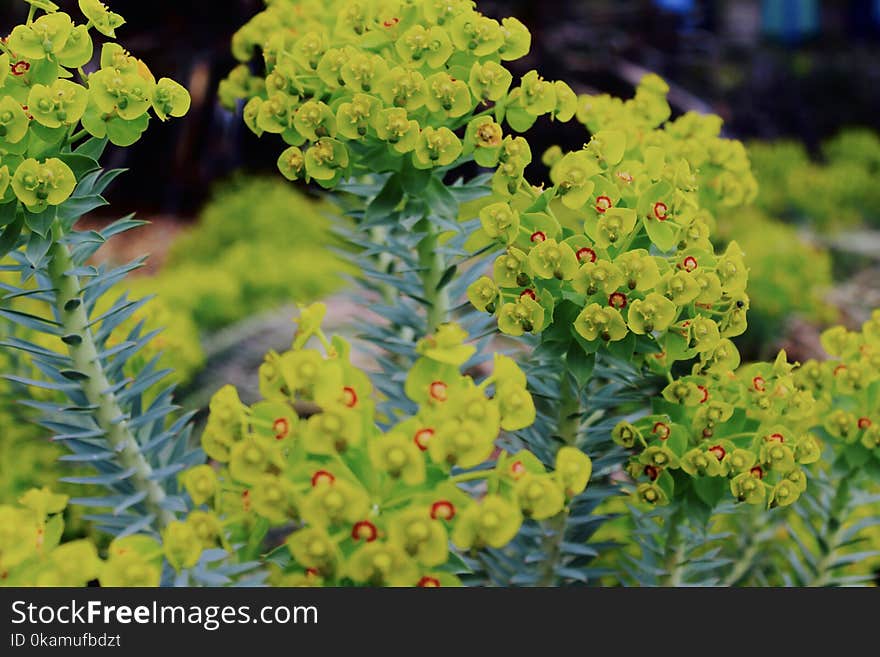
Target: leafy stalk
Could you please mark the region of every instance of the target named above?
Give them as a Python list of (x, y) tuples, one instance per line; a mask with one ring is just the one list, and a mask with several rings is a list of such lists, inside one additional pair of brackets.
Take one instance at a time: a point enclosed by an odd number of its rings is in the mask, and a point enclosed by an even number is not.
[(155, 528), (160, 529), (174, 519), (174, 515), (164, 504), (167, 496), (164, 489), (154, 477), (154, 470), (147, 461), (130, 426), (131, 417), (122, 408), (116, 388), (111, 384), (96, 345), (94, 333), (82, 299), (83, 287), (72, 262), (68, 248), (61, 240), (60, 230), (56, 226), (53, 232), (53, 244), (50, 250), (48, 272), (55, 294), (55, 312), (60, 322), (65, 343), (74, 369), (67, 373), (67, 377), (78, 381), (92, 411), (94, 419), (112, 451), (116, 454), (115, 460), (124, 470), (132, 472), (129, 481), (136, 497), (143, 497), (143, 502), (149, 513), (155, 516)]

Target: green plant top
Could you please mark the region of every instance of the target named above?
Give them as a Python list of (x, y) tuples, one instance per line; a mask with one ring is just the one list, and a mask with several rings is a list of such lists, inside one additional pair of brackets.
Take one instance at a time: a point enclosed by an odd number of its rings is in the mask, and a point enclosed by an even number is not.
[[(278, 159), (279, 170), (289, 179), (313, 179), (326, 188), (356, 173), (405, 171), (410, 178), (420, 179), (413, 171), (449, 167), (463, 155), (486, 167), (497, 167), (494, 181), (496, 188), (516, 190), (532, 154), (525, 139), (502, 134), (501, 120), (520, 133), (528, 128), (544, 114), (565, 121), (574, 117), (576, 97), (566, 83), (545, 81), (534, 70), (526, 74), (514, 89), (512, 75), (501, 63), (523, 57), (529, 50), (531, 38), (525, 26), (513, 17), (498, 22), (477, 12), (470, 0), (428, 0), (413, 2), (374, 0), (322, 2), (284, 0), (273, 2), (240, 30), (233, 39), (233, 53), (242, 63), (221, 86), (221, 100), (230, 107), (244, 98), (244, 121), (256, 134), (275, 133), (291, 146)], [(260, 50), (262, 70), (255, 77), (247, 65)], [(456, 132), (466, 126), (463, 139)]]
[[(461, 341), (467, 336), (457, 325), (448, 324), (419, 343), (420, 358), (406, 377), (406, 392), (418, 406), (417, 414), (401, 418), (385, 433), (376, 426), (374, 392), (367, 376), (349, 363), (349, 343), (339, 338), (328, 339), (320, 329), (325, 307), (319, 303), (303, 310), (291, 352), (269, 354), (260, 369), (260, 385), (264, 400), (249, 407), (242, 404), (231, 385), (219, 391), (211, 403), (211, 414), (202, 439), (203, 449), (223, 467), (198, 466), (182, 474), (183, 483), (198, 508), (191, 532), (190, 553), (178, 565), (194, 565), (204, 544), (199, 529), (207, 516), (213, 519), (209, 543), (259, 545), (269, 526), (298, 526), (268, 560), (275, 566), (272, 582), (281, 585), (351, 584), (423, 586), (456, 585), (461, 564), (450, 555), (449, 540), (464, 552), (503, 547), (516, 536), (525, 517), (540, 520), (558, 515), (586, 487), (591, 471), (590, 459), (576, 448), (561, 449), (551, 473), (529, 452), (505, 453), (491, 462), (499, 432), (523, 429), (535, 420), (535, 408), (523, 374), (513, 360), (496, 354), (493, 373), (479, 384), (458, 371), (475, 349)], [(297, 416), (295, 402), (313, 403), (317, 411), (306, 420)], [(478, 502), (461, 485), (482, 480)], [(306, 346), (312, 337), (323, 347), (324, 353)]]

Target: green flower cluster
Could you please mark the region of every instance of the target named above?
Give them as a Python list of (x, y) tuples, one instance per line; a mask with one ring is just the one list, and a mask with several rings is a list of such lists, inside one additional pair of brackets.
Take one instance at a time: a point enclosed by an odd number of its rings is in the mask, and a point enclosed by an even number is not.
[(144, 535), (130, 536), (113, 540), (107, 550), (107, 558), (102, 561), (93, 541), (85, 539), (61, 542), (64, 526), (64, 513), (67, 507), (68, 497), (44, 488), (27, 490), (17, 503), (0, 505), (0, 586), (25, 587), (84, 587), (94, 579), (104, 587), (147, 586), (154, 587), (159, 585), (164, 551), (155, 539)]
[[(249, 407), (242, 404), (231, 385), (220, 390), (211, 402), (211, 412), (201, 443), (207, 454), (222, 466), (201, 465), (182, 473), (182, 483), (197, 506), (200, 522), (213, 533), (193, 531), (190, 543), (194, 559), (205, 537), (228, 544), (260, 542), (268, 526), (299, 526), (285, 539), (286, 551), (274, 554), (274, 585), (337, 585), (342, 584), (420, 586), (456, 585), (457, 580), (448, 542), (463, 550), (503, 547), (517, 535), (524, 518), (543, 519), (555, 516), (587, 485), (591, 470), (589, 457), (574, 448), (560, 450), (553, 473), (528, 452), (501, 455), (493, 467), (486, 467), (500, 432), (522, 429), (535, 421), (535, 408), (523, 374), (511, 359), (497, 355), (493, 374), (479, 385), (458, 371), (475, 349), (463, 343), (464, 331), (449, 323), (417, 345), (421, 355), (406, 379), (406, 393), (420, 408), (413, 417), (398, 417), (386, 432), (377, 427), (372, 387), (367, 376), (349, 363), (350, 345), (340, 338), (327, 339), (320, 327), (326, 308), (318, 303), (302, 311), (291, 352), (269, 354), (260, 369), (260, 387), (264, 400)], [(458, 484), (484, 479), (478, 500)], [(313, 336), (322, 344), (325, 353), (305, 346)]]
[(99, 561), (96, 548), (89, 540), (79, 540), (60, 545), (64, 527), (63, 513), (69, 500), (66, 496), (53, 493), (47, 488), (29, 490), (22, 495), (17, 504), (0, 504), (0, 586), (84, 586), (98, 575)]
[[(514, 131), (525, 131), (543, 114), (565, 121), (573, 118), (577, 97), (565, 83), (544, 81), (534, 70), (523, 76), (518, 87), (512, 88), (512, 75), (501, 63), (526, 56), (532, 40), (528, 31), (515, 17), (497, 21), (477, 12), (471, 0), (390, 1), (386, 0), (282, 0), (272, 2), (233, 37), (233, 53), (242, 63), (220, 87), (221, 99), (228, 107), (245, 98), (244, 120), (253, 132), (279, 134), (289, 146), (278, 159), (278, 167), (287, 179), (313, 179), (326, 188), (363, 170), (380, 172), (448, 167), (463, 157), (472, 157), (482, 167), (496, 167), (495, 188), (512, 194), (521, 184), (523, 170), (532, 158), (526, 140), (504, 135), (500, 122), (505, 121)], [(248, 65), (258, 50), (261, 56), (262, 71), (255, 77)]]
[(668, 117), (665, 83), (651, 74), (642, 81), (633, 100), (624, 103), (605, 97), (580, 99), (585, 119), (595, 132), (584, 149), (565, 154), (555, 149), (545, 155), (553, 185), (545, 190), (522, 187), (511, 200), (491, 196), (469, 206), (465, 218), (478, 213), (482, 227), (468, 242), (474, 250), (493, 244), (507, 248), (494, 262), (493, 277), (482, 277), (470, 286), (467, 296), (476, 308), (498, 314), (499, 329), (510, 335), (544, 332), (544, 341), (566, 345), (576, 340), (587, 355), (624, 341), (624, 352), (651, 353), (650, 364), (667, 372), (674, 362), (699, 356), (706, 365), (724, 367), (735, 350), (729, 339), (745, 331), (749, 299), (745, 292), (748, 274), (740, 247), (733, 241), (722, 254), (716, 254), (709, 239), (712, 216), (702, 203), (708, 194), (714, 204), (738, 204), (751, 195), (746, 154), (740, 143), (717, 138), (719, 123), (712, 118), (687, 115), (658, 129), (649, 127)]
[(721, 137), (722, 119), (718, 116), (688, 112), (673, 121), (668, 121), (671, 112), (665, 98), (669, 87), (661, 78), (652, 74), (644, 77), (633, 98), (625, 101), (605, 94), (596, 96), (583, 95), (579, 97), (576, 117), (593, 135), (602, 130), (616, 130), (627, 134), (627, 144), (641, 144), (643, 148), (654, 147), (662, 149), (668, 162), (686, 160), (690, 171), (682, 171), (683, 179), (690, 175), (694, 176), (701, 217), (705, 221), (710, 221), (705, 211), (713, 213), (725, 208), (734, 208), (747, 205), (754, 201), (758, 192), (758, 184), (752, 170), (746, 149), (741, 142)]
[(0, 227), (15, 222), (17, 201), (27, 209), (28, 225), (39, 223), (31, 217), (61, 204), (71, 196), (77, 183), (77, 159), (68, 149), (71, 141), (90, 135), (124, 147), (135, 143), (147, 128), (150, 110), (161, 120), (183, 116), (190, 107), (190, 96), (182, 86), (168, 78), (156, 80), (144, 63), (128, 54), (120, 45), (110, 42), (104, 43), (100, 56), (100, 68), (87, 76), (83, 69), (93, 58), (92, 29), (111, 39), (124, 20), (96, 0), (79, 0), (79, 6), (86, 22), (78, 25), (51, 2), (30, 2), (42, 15), (14, 28), (0, 44)]
[(880, 476), (880, 309), (877, 309), (857, 333), (840, 326), (827, 330), (821, 336), (822, 345), (831, 358), (825, 361), (809, 361), (797, 372), (796, 385), (818, 399), (817, 430), (830, 443), (840, 446), (839, 457), (852, 469), (866, 469), (875, 476)]
[(799, 466), (816, 462), (821, 454), (819, 443), (810, 430), (815, 424), (817, 404), (812, 394), (795, 385), (799, 374), (782, 351), (774, 362), (749, 364), (732, 371), (735, 363), (724, 369), (695, 367), (693, 374), (671, 382), (654, 404), (654, 413), (636, 421), (619, 423), (612, 433), (615, 443), (635, 451), (627, 469), (633, 477), (643, 481), (637, 485), (636, 496), (644, 502), (662, 504), (670, 500), (675, 490), (689, 491), (711, 508), (729, 491), (739, 502), (773, 507), (791, 505), (807, 487), (806, 473)]

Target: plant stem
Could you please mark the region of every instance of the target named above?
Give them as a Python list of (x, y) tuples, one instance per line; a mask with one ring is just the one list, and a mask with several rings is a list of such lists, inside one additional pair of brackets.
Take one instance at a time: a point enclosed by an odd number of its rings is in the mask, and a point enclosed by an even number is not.
[[(542, 574), (536, 585), (543, 587), (550, 587), (555, 585), (557, 580), (556, 567), (561, 555), (569, 511), (566, 509), (543, 523), (544, 535), (542, 542), (543, 553), (547, 556), (542, 568)], [(580, 426), (580, 400), (577, 389), (568, 379), (568, 375), (563, 373), (560, 385), (560, 399), (557, 429), (557, 435), (566, 446), (574, 446), (577, 442)]]
[(486, 479), (492, 476), (494, 472), (493, 470), (481, 470), (457, 475), (450, 478), (450, 481), (454, 483), (461, 483), (471, 481), (477, 481), (482, 479)]
[(428, 302), (426, 336), (434, 333), (440, 325), (448, 321), (449, 307), (449, 296), (445, 285), (441, 287), (442, 280), (447, 268), (446, 260), (440, 249), (439, 238), (439, 231), (436, 225), (427, 219), (422, 220), (426, 233), (418, 248), (420, 274), (423, 284), (424, 299)]
[(684, 508), (679, 503), (666, 520), (668, 526), (667, 539), (665, 547), (666, 560), (665, 567), (667, 574), (661, 581), (661, 586), (670, 587), (677, 587), (682, 584), (685, 553), (685, 546), (681, 536), (680, 526), (685, 520)]
[(61, 234), (57, 227), (53, 232), (49, 273), (56, 295), (57, 312), (64, 331), (65, 341), (75, 370), (86, 377), (79, 383), (89, 403), (95, 407), (94, 418), (115, 453), (121, 467), (135, 471), (129, 480), (137, 491), (146, 492), (144, 503), (150, 513), (154, 514), (156, 526), (161, 529), (174, 519), (174, 514), (161, 506), (167, 494), (159, 484), (151, 479), (153, 469), (143, 456), (136, 438), (125, 420), (116, 393), (111, 392), (111, 385), (99, 357), (93, 334), (82, 298), (82, 287), (79, 277), (70, 273), (74, 266), (68, 249), (60, 240)]
[(836, 557), (836, 552), (841, 540), (841, 533), (843, 529), (842, 517), (850, 500), (850, 481), (856, 474), (852, 472), (848, 472), (840, 477), (831, 502), (825, 527), (824, 533), (827, 549), (816, 565), (816, 577), (806, 585), (812, 587), (820, 587), (827, 586), (833, 574), (833, 562)]

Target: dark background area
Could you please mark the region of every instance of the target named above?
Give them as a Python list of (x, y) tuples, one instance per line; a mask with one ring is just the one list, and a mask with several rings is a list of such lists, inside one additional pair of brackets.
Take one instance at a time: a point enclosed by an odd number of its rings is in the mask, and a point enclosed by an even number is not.
[[(533, 31), (533, 52), (513, 65), (516, 74), (535, 68), (548, 78), (567, 80), (578, 92), (607, 92), (627, 97), (642, 74), (650, 69), (664, 76), (672, 86), (670, 100), (676, 113), (691, 109), (716, 112), (725, 119), (727, 134), (740, 138), (796, 138), (815, 150), (820, 142), (848, 125), (861, 125), (880, 129), (880, 0), (597, 0), (489, 1), (479, 1), (479, 9), (493, 17), (516, 16)], [(116, 150), (108, 164), (136, 170), (116, 185), (110, 197), (143, 212), (193, 216), (216, 185), (239, 170), (272, 172), (278, 148), (271, 140), (259, 140), (216, 103), (216, 85), (236, 63), (229, 53), (229, 40), (236, 29), (262, 8), (262, 0), (191, 0), (187, 2), (115, 0), (109, 4), (129, 22), (117, 32), (120, 42), (148, 63), (157, 77), (168, 75), (189, 86), (195, 103), (188, 119), (153, 127), (145, 139), (124, 153)], [(530, 135), (534, 153), (555, 142), (575, 148), (583, 141), (582, 127), (542, 123)], [(0, 33), (4, 34), (27, 15), (27, 4), (20, 0), (1, 0)], [(65, 9), (77, 15), (76, 0), (56, 0)]]

